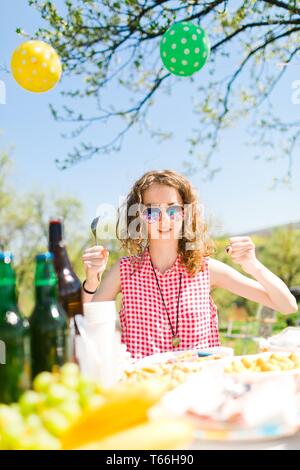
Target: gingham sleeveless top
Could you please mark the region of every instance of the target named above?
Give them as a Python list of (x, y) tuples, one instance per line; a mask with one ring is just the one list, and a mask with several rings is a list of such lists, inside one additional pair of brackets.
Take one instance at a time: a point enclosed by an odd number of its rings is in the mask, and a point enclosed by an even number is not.
[(162, 274), (158, 269), (154, 267), (174, 331), (176, 327), (176, 318), (180, 276), (182, 272), (182, 278), (179, 308), (178, 327), (177, 336), (182, 340), (179, 347), (172, 347), (172, 333), (165, 308), (158, 287), (151, 263), (149, 251), (146, 249), (143, 255), (143, 260), (141, 266), (138, 270), (134, 270), (129, 257), (121, 257), (120, 262), (120, 270), (122, 301), (120, 312), (120, 321), (122, 333), (122, 342), (126, 345), (133, 358), (141, 358), (148, 355), (182, 349), (205, 348), (219, 346), (218, 321), (217, 309), (210, 294), (210, 274), (208, 266), (208, 257), (204, 258), (203, 269), (196, 276), (191, 277), (185, 267), (180, 262), (179, 254), (174, 264)]

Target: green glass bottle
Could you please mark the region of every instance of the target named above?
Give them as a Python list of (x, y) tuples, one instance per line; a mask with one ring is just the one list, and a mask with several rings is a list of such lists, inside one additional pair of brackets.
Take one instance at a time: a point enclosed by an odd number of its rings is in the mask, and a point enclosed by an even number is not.
[(57, 302), (57, 289), (58, 283), (53, 262), (53, 255), (47, 252), (36, 256), (35, 287), (35, 307), (30, 318), (31, 344), (32, 372), (32, 379), (40, 372), (45, 371), (51, 372), (68, 361), (68, 335), (69, 337), (68, 328), (67, 317), (63, 307)]
[(0, 403), (9, 403), (17, 401), (19, 397), (24, 391), (30, 387), (30, 380), (31, 376), (30, 365), (30, 346), (29, 325), (27, 320), (21, 315), (17, 305), (16, 288), (16, 277), (12, 265), (13, 255), (8, 252), (0, 252)]

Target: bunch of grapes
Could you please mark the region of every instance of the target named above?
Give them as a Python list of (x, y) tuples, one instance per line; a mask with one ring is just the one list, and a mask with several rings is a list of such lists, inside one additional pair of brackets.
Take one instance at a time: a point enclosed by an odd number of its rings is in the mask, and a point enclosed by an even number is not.
[(67, 363), (56, 373), (42, 372), (33, 380), (33, 390), (28, 390), (20, 397), (19, 402), (11, 405), (0, 405), (0, 449), (8, 449), (15, 450), (19, 449), (32, 450), (44, 449), (49, 450), (60, 449), (60, 437), (78, 418), (84, 411), (100, 406), (105, 400), (105, 395), (98, 383), (89, 380), (81, 375), (77, 364)]

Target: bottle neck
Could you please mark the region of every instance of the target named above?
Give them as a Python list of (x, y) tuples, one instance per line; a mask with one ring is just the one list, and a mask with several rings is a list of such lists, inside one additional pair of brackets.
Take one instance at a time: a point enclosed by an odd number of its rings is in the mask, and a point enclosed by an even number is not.
[(17, 302), (16, 295), (16, 276), (11, 264), (11, 259), (8, 260), (2, 259), (0, 263), (0, 309), (5, 312), (7, 309), (11, 309), (15, 307)]
[(0, 284), (0, 311), (4, 311), (17, 305), (16, 287), (15, 284), (10, 284), (4, 285)]
[(63, 241), (51, 241), (50, 239), (49, 246), (49, 250), (54, 256), (54, 262), (55, 268), (57, 273), (61, 271), (66, 268), (71, 271), (73, 271), (67, 252), (66, 247)]

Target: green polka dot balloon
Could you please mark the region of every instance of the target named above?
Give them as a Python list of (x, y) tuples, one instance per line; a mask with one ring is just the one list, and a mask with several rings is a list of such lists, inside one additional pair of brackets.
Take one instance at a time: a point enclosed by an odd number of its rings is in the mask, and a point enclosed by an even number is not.
[(160, 47), (160, 53), (163, 64), (172, 74), (179, 76), (190, 76), (199, 71), (204, 66), (208, 59), (210, 51), (209, 39), (205, 31), (202, 27), (193, 24), (189, 22), (180, 22), (172, 25), (164, 34), (161, 40)]

